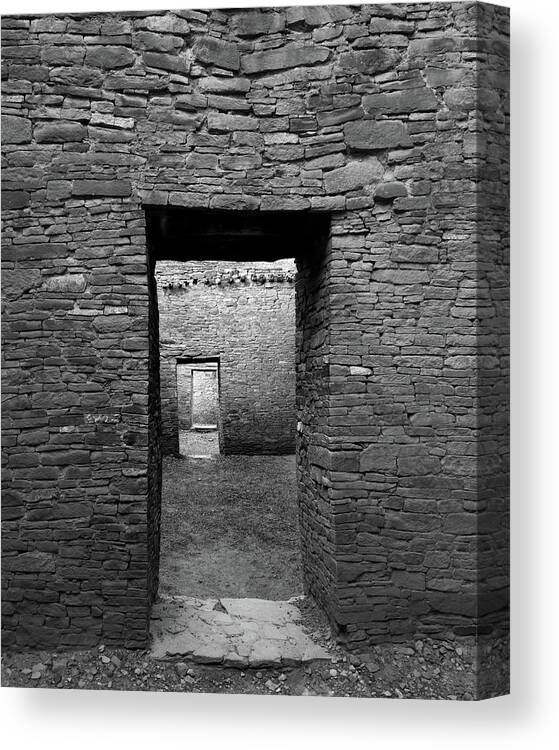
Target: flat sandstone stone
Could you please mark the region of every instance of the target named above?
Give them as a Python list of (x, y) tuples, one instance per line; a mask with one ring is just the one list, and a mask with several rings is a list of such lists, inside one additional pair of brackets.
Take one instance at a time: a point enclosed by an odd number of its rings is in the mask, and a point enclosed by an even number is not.
[(390, 121), (361, 120), (347, 123), (344, 127), (345, 140), (349, 148), (358, 151), (371, 151), (391, 148), (411, 146), (412, 142), (405, 126), (401, 121)]
[(312, 640), (302, 627), (300, 610), (292, 602), (251, 599), (202, 600), (186, 597), (163, 597), (154, 607), (151, 624), (152, 654), (154, 658), (188, 657), (199, 663), (223, 663), (227, 666), (243, 668), (293, 666), (313, 660), (329, 660), (330, 656), (326, 650)]
[(87, 50), (85, 58), (85, 64), (110, 70), (126, 67), (132, 64), (135, 59), (135, 55), (133, 51), (127, 47), (121, 46), (100, 45), (91, 48)]
[(362, 161), (354, 161), (341, 168), (332, 170), (324, 175), (325, 188), (328, 193), (343, 193), (378, 182), (382, 178), (383, 172), (383, 166), (375, 157)]
[(12, 144), (29, 143), (31, 139), (31, 122), (27, 118), (3, 114), (1, 118), (1, 122), (2, 144)]
[(54, 143), (77, 142), (83, 141), (87, 133), (87, 128), (79, 123), (68, 121), (59, 121), (55, 122), (50, 122), (39, 124), (35, 127), (34, 134), (35, 140), (39, 143)]
[(197, 60), (207, 64), (212, 64), (225, 69), (236, 71), (240, 69), (240, 55), (236, 44), (208, 36), (204, 36), (197, 41), (193, 48), (194, 55)]
[(433, 111), (437, 110), (439, 106), (438, 99), (431, 89), (424, 87), (400, 91), (367, 95), (363, 97), (363, 107), (365, 111), (374, 114), (386, 112), (391, 113), (411, 113), (421, 111)]
[(327, 48), (313, 45), (309, 46), (291, 42), (280, 49), (249, 54), (242, 56), (242, 69), (248, 73), (256, 73), (271, 70), (279, 70), (325, 62), (331, 53)]

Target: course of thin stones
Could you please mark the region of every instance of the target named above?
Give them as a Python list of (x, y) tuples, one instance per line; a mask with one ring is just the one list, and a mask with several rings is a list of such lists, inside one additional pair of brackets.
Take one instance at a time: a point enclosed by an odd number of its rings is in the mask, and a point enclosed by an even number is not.
[(330, 655), (323, 647), (315, 643), (304, 630), (301, 621), (301, 614), (295, 603), (296, 599), (285, 601), (273, 601), (261, 599), (202, 599), (175, 596), (162, 598), (153, 606), (151, 626), (152, 645), (151, 650), (153, 658), (166, 659), (177, 657), (186, 658), (200, 664), (222, 664), (226, 666), (243, 668), (254, 667), (295, 666), (319, 660), (330, 660)]

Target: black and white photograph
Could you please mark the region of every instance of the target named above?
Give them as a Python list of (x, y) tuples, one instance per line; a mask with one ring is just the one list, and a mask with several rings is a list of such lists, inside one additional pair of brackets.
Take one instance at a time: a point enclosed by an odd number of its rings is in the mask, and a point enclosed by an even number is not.
[(209, 4), (65, 7), (50, 0), (36, 10), (13, 4), (1, 15), (2, 107), (2, 687), (33, 692), (134, 694), (264, 696), (284, 707), (352, 699), (365, 704), (501, 700), (509, 694), (510, 192), (510, 7), (482, 2), (417, 2), (307, 5)]

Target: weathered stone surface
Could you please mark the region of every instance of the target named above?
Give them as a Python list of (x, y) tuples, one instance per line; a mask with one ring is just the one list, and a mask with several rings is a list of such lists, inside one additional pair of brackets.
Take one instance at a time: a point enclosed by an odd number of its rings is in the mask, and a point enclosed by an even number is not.
[(140, 48), (151, 51), (167, 53), (181, 48), (184, 40), (180, 37), (167, 34), (161, 34), (147, 31), (145, 32), (139, 32), (135, 38)]
[(335, 21), (341, 21), (351, 17), (351, 12), (349, 8), (342, 6), (295, 6), (286, 8), (287, 18), (287, 24), (291, 26), (303, 23), (308, 26), (313, 27), (320, 26)]
[(349, 148), (358, 151), (371, 151), (391, 148), (411, 146), (412, 143), (404, 124), (399, 121), (389, 121), (361, 120), (360, 121), (347, 123), (344, 127), (345, 140)]
[(441, 468), (440, 459), (435, 457), (416, 455), (418, 456), (399, 457), (397, 461), (398, 471), (402, 476), (415, 475), (429, 475), (438, 473)]
[(240, 67), (240, 56), (238, 48), (236, 44), (208, 36), (205, 36), (198, 39), (194, 45), (193, 50), (194, 55), (197, 60), (204, 63), (214, 65), (229, 70), (237, 71)]
[(244, 668), (295, 666), (313, 661), (330, 661), (331, 657), (325, 649), (312, 641), (302, 628), (300, 612), (292, 602), (273, 601), (258, 599), (212, 599), (204, 600), (185, 597), (162, 597), (154, 610), (151, 627), (152, 639), (152, 656), (163, 659), (172, 656), (186, 656), (199, 663), (226, 663), (230, 666)]
[(133, 64), (135, 60), (135, 53), (130, 49), (123, 46), (100, 45), (88, 48), (85, 57), (85, 64), (93, 67), (97, 67), (110, 70), (127, 67)]
[(42, 61), (45, 65), (80, 66), (83, 62), (86, 51), (84, 47), (62, 46), (47, 46), (42, 49), (41, 55)]
[(172, 13), (166, 13), (163, 15), (158, 15), (150, 16), (142, 20), (141, 25), (151, 31), (158, 32), (185, 35), (190, 32), (190, 23), (185, 19)]
[[(390, 254), (390, 259), (396, 262), (425, 264), (426, 263), (436, 263), (440, 258), (438, 246), (401, 245), (395, 247)], [(388, 188), (392, 183), (387, 183)]]
[(285, 26), (285, 22), (284, 18), (281, 14), (274, 12), (258, 11), (256, 10), (240, 13), (234, 16), (233, 21), (233, 30), (236, 35), (242, 37), (250, 37), (279, 32), (283, 30)]
[[(81, 87), (98, 87), (103, 81), (103, 73), (97, 69), (80, 66), (78, 67), (63, 67), (51, 68), (49, 78), (51, 81), (67, 85), (73, 85)], [(94, 98), (100, 98), (99, 92), (97, 88), (91, 88), (87, 93)]]
[(417, 112), (422, 111), (433, 111), (437, 109), (439, 105), (437, 97), (432, 90), (425, 88), (418, 88), (386, 93), (372, 94), (363, 97), (363, 107), (369, 114), (385, 113), (383, 112), (400, 114)]
[(2, 144), (14, 144), (29, 143), (31, 140), (31, 122), (27, 118), (23, 117), (2, 114), (1, 121), (1, 134)]
[(454, 87), (446, 90), (443, 97), (444, 101), (449, 108), (469, 111), (475, 108), (477, 103), (477, 91), (474, 87), (468, 88), (462, 88)]
[(162, 53), (148, 52), (143, 53), (143, 59), (147, 67), (180, 73), (187, 73), (189, 69), (189, 65), (186, 60), (176, 55)]
[(339, 57), (339, 68), (352, 74), (358, 73), (372, 75), (384, 72), (396, 66), (400, 59), (399, 53), (394, 50), (380, 48), (376, 49), (359, 51), (344, 53)]
[(131, 192), (131, 184), (130, 180), (114, 180), (92, 179), (85, 179), (81, 180), (75, 180), (72, 187), (72, 195), (107, 196), (128, 196)]
[(78, 142), (83, 141), (87, 134), (87, 128), (80, 123), (62, 120), (37, 124), (34, 129), (34, 139), (39, 143), (55, 143)]
[(250, 87), (250, 83), (249, 79), (240, 77), (230, 78), (212, 76), (199, 79), (199, 86), (202, 91), (214, 93), (246, 93)]
[(63, 200), (71, 196), (71, 181), (67, 180), (50, 180), (47, 184), (47, 200)]
[(407, 196), (407, 190), (405, 185), (400, 182), (392, 181), (390, 182), (382, 183), (375, 188), (375, 198), (382, 200), (390, 200), (399, 197)]
[(45, 553), (33, 552), (20, 554), (16, 556), (7, 556), (3, 558), (2, 565), (5, 571), (20, 573), (36, 573), (43, 574), (49, 572), (53, 572), (55, 568), (54, 564), (54, 560), (52, 556)]
[(382, 178), (384, 170), (381, 163), (375, 158), (370, 158), (363, 161), (354, 161), (349, 163), (345, 166), (331, 171), (325, 174), (324, 181), (327, 192), (332, 193), (344, 193), (362, 187), (372, 185)]
[(247, 170), (254, 169), (260, 166), (262, 161), (261, 157), (256, 154), (236, 155), (232, 154), (230, 155), (222, 156), (220, 159), (220, 166), (225, 170)]
[(225, 111), (250, 111), (251, 107), (250, 103), (244, 100), (238, 98), (232, 97), (214, 95), (210, 94), (208, 97), (208, 106), (217, 109)]
[(330, 53), (327, 48), (315, 45), (304, 45), (294, 42), (286, 45), (279, 49), (243, 55), (241, 61), (243, 71), (248, 74), (258, 73), (271, 70), (281, 70), (324, 62), (329, 58)]
[(29, 193), (25, 191), (9, 190), (2, 190), (2, 207), (5, 209), (13, 209), (24, 208), (29, 205), (30, 200)]
[(187, 156), (185, 164), (187, 169), (213, 169), (217, 168), (218, 162), (218, 157), (214, 154), (210, 154), (193, 152)]
[(320, 127), (327, 127), (355, 120), (360, 120), (363, 116), (363, 111), (360, 106), (352, 108), (318, 113), (317, 117)]
[(217, 132), (240, 131), (253, 131), (258, 130), (258, 120), (253, 117), (239, 115), (219, 114), (210, 112), (208, 115), (208, 130)]
[(396, 469), (396, 462), (397, 450), (396, 446), (389, 446), (373, 444), (361, 452), (359, 470), (362, 472), (391, 473), (395, 473)]
[(61, 292), (77, 294), (83, 292), (86, 286), (86, 279), (84, 274), (67, 274), (60, 276), (55, 276), (48, 278), (45, 282), (45, 290), (51, 292)]

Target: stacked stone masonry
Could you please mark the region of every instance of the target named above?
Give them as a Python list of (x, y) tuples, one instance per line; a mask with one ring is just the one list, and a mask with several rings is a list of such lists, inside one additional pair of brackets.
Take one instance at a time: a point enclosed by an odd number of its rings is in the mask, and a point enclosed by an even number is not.
[(254, 211), (329, 212), (331, 233), (323, 252), (297, 253), (297, 454), (305, 583), (351, 648), (420, 636), (477, 638), (480, 644), (506, 626), (508, 595), (507, 499), (508, 403), (508, 10), (488, 4), (444, 3), (11, 17), (2, 18), (3, 278), (3, 623), (5, 647), (89, 646), (101, 642), (138, 646), (146, 644), (150, 606), (157, 584), (158, 492), (157, 313), (149, 303), (153, 269), (146, 246), (146, 206)]
[[(225, 261), (181, 262), (161, 261), (156, 266), (158, 289), (162, 425), (162, 443), (165, 454), (179, 455), (179, 432), (177, 378), (177, 362), (213, 360), (219, 364), (219, 424), (220, 452), (226, 454), (279, 454), (295, 452), (295, 306), (294, 285), (295, 267), (293, 261), (285, 260), (274, 263), (233, 264)], [(189, 404), (184, 404), (191, 389), (190, 380), (181, 391), (180, 410), (187, 413), (182, 429), (190, 429)]]

